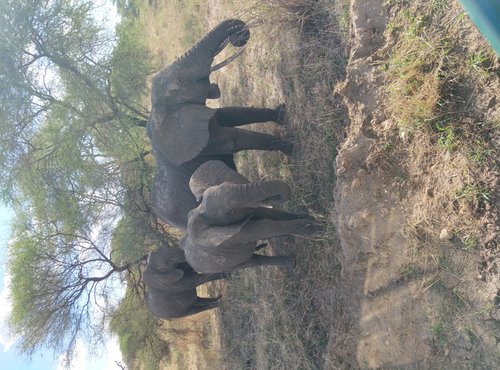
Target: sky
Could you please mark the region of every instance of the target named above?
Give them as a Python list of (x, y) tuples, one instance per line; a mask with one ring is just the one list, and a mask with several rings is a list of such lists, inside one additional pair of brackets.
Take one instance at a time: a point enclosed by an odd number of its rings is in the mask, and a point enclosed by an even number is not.
[[(19, 355), (16, 346), (16, 340), (10, 336), (5, 321), (10, 311), (9, 294), (8, 288), (9, 282), (9, 278), (6, 274), (7, 251), (10, 234), (10, 221), (13, 215), (11, 211), (0, 203), (0, 362), (2, 370), (62, 370), (63, 359), (53, 355), (52, 351), (47, 351), (34, 355), (31, 361)], [(71, 370), (114, 370), (119, 369), (114, 361), (122, 361), (121, 353), (117, 342), (117, 338), (111, 337), (106, 344), (106, 348), (101, 357), (94, 357), (89, 354), (85, 345), (82, 341), (77, 341), (77, 349), (76, 356), (72, 363)], [(114, 26), (119, 19), (116, 9), (111, 0), (95, 0), (94, 4), (100, 4), (102, 11), (97, 17), (107, 21), (110, 27), (114, 28)]]

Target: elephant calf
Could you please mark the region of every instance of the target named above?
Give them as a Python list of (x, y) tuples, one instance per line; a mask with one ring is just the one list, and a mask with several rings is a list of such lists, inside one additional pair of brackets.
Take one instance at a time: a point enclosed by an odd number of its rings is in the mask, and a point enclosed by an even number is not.
[(217, 307), (219, 298), (202, 298), (197, 296), (196, 286), (211, 281), (224, 278), (225, 274), (218, 273), (214, 274), (198, 274), (187, 264), (183, 250), (178, 248), (167, 248), (163, 247), (149, 254), (146, 268), (143, 274), (143, 279), (148, 289), (146, 294), (145, 301), (147, 306), (152, 313), (156, 316), (163, 319), (168, 319), (184, 317)]
[(180, 243), (189, 264), (199, 273), (214, 273), (248, 267), (267, 265), (277, 265), (289, 267), (294, 265), (294, 260), (286, 256), (266, 256), (255, 254), (257, 241), (271, 237), (290, 234), (305, 235), (320, 231), (320, 227), (309, 216), (299, 215), (260, 206), (268, 201), (284, 201), (290, 198), (291, 191), (287, 184), (281, 181), (264, 181), (251, 183), (243, 176), (232, 170), (220, 161), (207, 161), (194, 172), (190, 182), (190, 187), (194, 195), (201, 201), (200, 205), (189, 213), (187, 231)]

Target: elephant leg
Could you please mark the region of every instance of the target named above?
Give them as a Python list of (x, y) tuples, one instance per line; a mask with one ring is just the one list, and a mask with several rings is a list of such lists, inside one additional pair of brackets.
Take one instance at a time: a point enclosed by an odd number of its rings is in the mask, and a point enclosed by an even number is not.
[(295, 259), (287, 256), (268, 256), (256, 254), (253, 254), (250, 259), (238, 265), (231, 270), (234, 270), (248, 268), (263, 266), (280, 266), (290, 268), (295, 266)]
[(199, 274), (195, 272), (185, 274), (181, 281), (175, 284), (179, 291), (183, 291), (195, 288), (198, 286), (208, 282), (217, 280), (222, 279), (226, 277), (223, 273), (209, 274)]
[(258, 207), (253, 212), (252, 216), (252, 220), (260, 220), (264, 219), (277, 220), (277, 221), (282, 220), (286, 220), (309, 219), (313, 219), (308, 215), (300, 214), (296, 214), (287, 212), (272, 208)]
[(211, 302), (204, 301), (207, 299), (213, 299), (211, 298), (198, 298), (198, 300), (183, 316), (183, 317), (192, 315), (205, 311), (218, 307), (220, 304), (217, 302), (218, 298), (216, 299), (217, 301), (209, 301)]
[(247, 222), (237, 235), (234, 236), (234, 245), (242, 244), (284, 235), (308, 235), (321, 232), (322, 228), (312, 220), (308, 219), (282, 220), (273, 220), (265, 219), (263, 220), (251, 220)]
[(273, 121), (273, 122), (282, 123), (284, 118), (284, 106), (283, 104), (274, 109), (266, 108), (242, 107), (223, 107), (218, 109), (214, 116), (214, 118), (221, 127), (233, 127), (255, 123), (259, 123)]
[(210, 83), (207, 95), (208, 100), (209, 99), (218, 99), (221, 95), (220, 89), (216, 83)]
[(289, 141), (273, 135), (247, 130), (235, 128), (225, 128), (228, 130), (234, 130), (233, 153), (245, 150), (267, 150), (271, 151), (278, 150), (289, 156), (292, 152), (293, 144)]
[(211, 120), (209, 128), (209, 139), (206, 147), (200, 152), (199, 156), (206, 157), (212, 157), (216, 155), (225, 155), (234, 153), (245, 150), (270, 150), (268, 151), (278, 150), (288, 155), (291, 154), (293, 144), (289, 141), (273, 135), (232, 127), (220, 127), (215, 120)]

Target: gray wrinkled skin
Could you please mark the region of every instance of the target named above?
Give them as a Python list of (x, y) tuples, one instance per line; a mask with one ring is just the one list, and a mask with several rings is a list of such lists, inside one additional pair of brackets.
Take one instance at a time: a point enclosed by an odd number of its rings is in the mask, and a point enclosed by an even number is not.
[[(196, 185), (196, 192), (200, 192), (208, 184), (212, 184), (203, 191), (201, 204), (189, 213), (188, 227), (185, 235), (179, 244), (185, 253), (187, 262), (197, 271), (204, 273), (214, 273), (242, 268), (266, 265), (293, 266), (294, 262), (291, 258), (284, 256), (269, 257), (255, 254), (257, 241), (281, 235), (308, 235), (322, 230), (308, 215), (299, 215), (261, 206), (268, 202), (284, 202), (292, 195), (287, 183), (276, 180), (256, 182), (242, 181), (241, 176), (220, 162), (210, 161), (203, 164), (192, 176), (191, 184)], [(237, 179), (238, 183), (232, 183), (231, 179)], [(226, 176), (221, 175), (225, 168)]]

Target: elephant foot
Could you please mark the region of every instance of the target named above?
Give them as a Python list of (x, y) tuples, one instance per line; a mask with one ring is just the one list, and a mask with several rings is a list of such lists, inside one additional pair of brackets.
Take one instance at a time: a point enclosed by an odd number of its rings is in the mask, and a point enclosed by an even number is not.
[(275, 118), (274, 121), (280, 125), (282, 125), (286, 124), (286, 120), (287, 116), (286, 111), (286, 106), (284, 103), (279, 105), (274, 109), (275, 114)]
[(291, 254), (282, 258), (284, 258), (283, 268), (284, 267), (288, 269), (293, 269), (295, 268), (297, 264), (296, 260), (296, 256), (295, 254)]
[(283, 139), (282, 139), (277, 142), (276, 143), (276, 149), (280, 151), (284, 154), (288, 156), (289, 156), (292, 154), (293, 150), (293, 143), (287, 140)]
[(292, 234), (302, 236), (316, 235), (320, 235), (325, 233), (325, 227), (320, 224), (314, 220), (314, 219), (309, 216), (309, 217), (298, 220), (300, 225)]
[(315, 222), (310, 222), (312, 223), (307, 224), (303, 229), (305, 235), (319, 235), (324, 234), (326, 230), (324, 226), (319, 224)]

